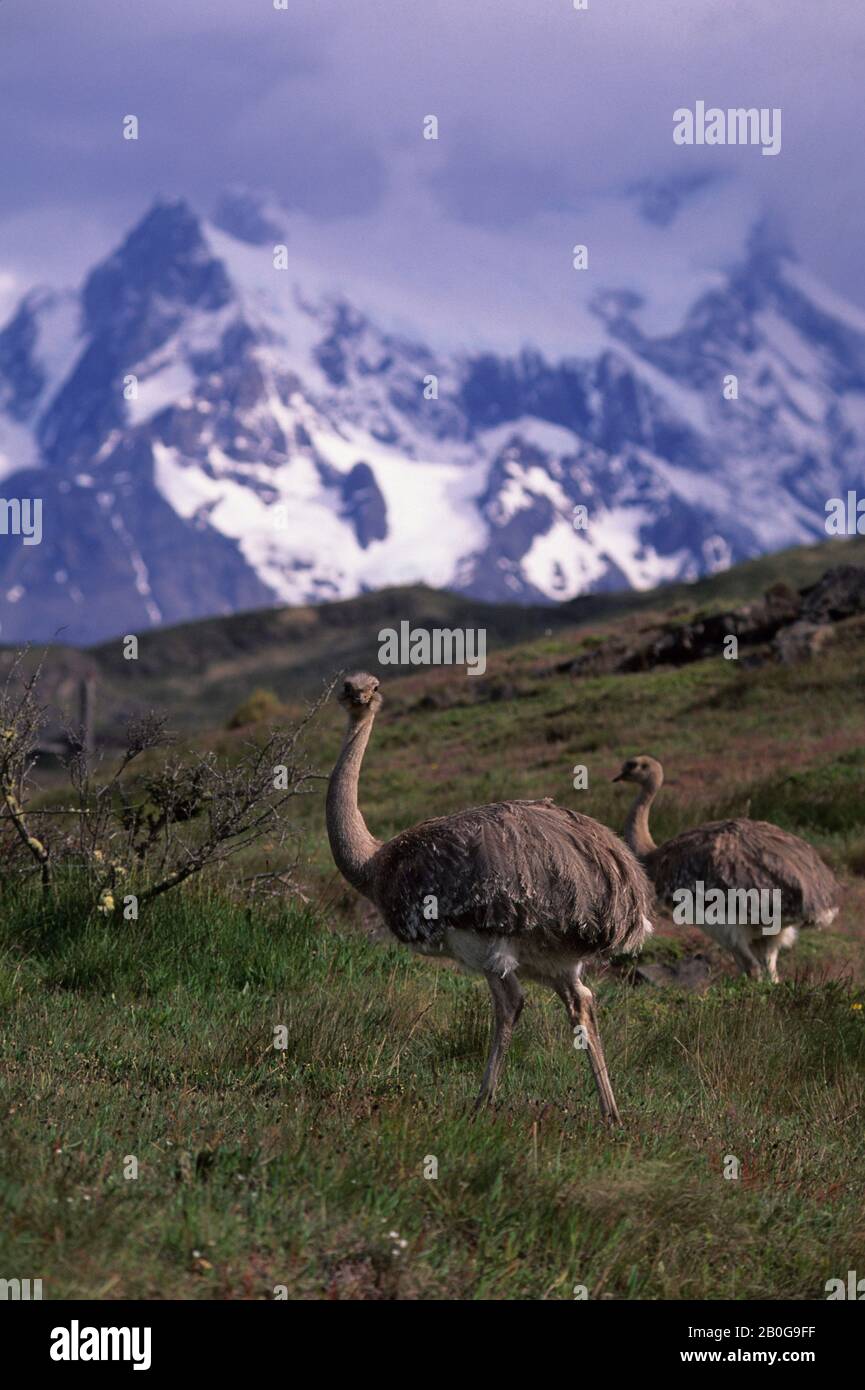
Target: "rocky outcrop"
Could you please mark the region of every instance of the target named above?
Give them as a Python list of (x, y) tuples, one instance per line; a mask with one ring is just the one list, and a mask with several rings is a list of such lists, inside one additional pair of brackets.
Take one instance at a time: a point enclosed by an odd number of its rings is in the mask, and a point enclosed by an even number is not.
[(802, 591), (802, 617), (816, 624), (833, 622), (865, 612), (865, 568), (851, 565), (837, 566), (826, 572), (816, 584)]
[(833, 636), (832, 624), (817, 624), (802, 620), (794, 623), (784, 628), (776, 635), (773, 646), (773, 651), (783, 664), (794, 664), (816, 656)]
[(815, 657), (834, 636), (833, 625), (865, 612), (865, 567), (845, 565), (828, 570), (816, 584), (798, 591), (782, 581), (771, 586), (762, 599), (686, 622), (670, 622), (657, 628), (649, 639), (635, 645), (616, 635), (558, 665), (557, 670), (580, 675), (646, 671), (661, 665), (678, 666), (722, 654), (726, 639), (735, 635), (741, 649), (764, 649), (764, 659), (777, 659), (786, 665)]

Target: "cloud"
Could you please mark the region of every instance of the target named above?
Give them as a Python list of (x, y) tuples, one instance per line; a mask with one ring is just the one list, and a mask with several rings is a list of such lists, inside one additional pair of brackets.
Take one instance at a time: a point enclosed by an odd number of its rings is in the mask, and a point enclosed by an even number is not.
[[(643, 228), (623, 209), (619, 223), (594, 216), (641, 180), (707, 172), (724, 176), (719, 228), (737, 241), (742, 207), (770, 207), (782, 215), (805, 262), (838, 290), (865, 303), (860, 249), (865, 233), (865, 188), (858, 175), (861, 86), (855, 62), (865, 35), (865, 9), (838, 0), (595, 0), (581, 13), (567, 0), (423, 0), (293, 0), (288, 12), (234, 0), (45, 0), (33, 7), (11, 0), (0, 7), (0, 111), (4, 132), (4, 178), (0, 193), (0, 229), (11, 248), (4, 263), (21, 276), (38, 256), (15, 260), (23, 226), (43, 244), (41, 261), (49, 275), (68, 273), (81, 261), (82, 242), (64, 250), (58, 229), (87, 226), (95, 248), (110, 225), (119, 233), (158, 192), (186, 194), (198, 207), (210, 207), (224, 185), (237, 180), (268, 188), (340, 250), (346, 279), (370, 273), (367, 239), (396, 265), (438, 254), (440, 283), (465, 284), (465, 262), (498, 284), (498, 295), (514, 293), (523, 266), (537, 266), (531, 292), (553, 302), (561, 293), (554, 257), (591, 214), (605, 271), (624, 280), (645, 243)], [(672, 111), (699, 98), (720, 106), (781, 106), (783, 114), (783, 154), (769, 161), (752, 148), (676, 148), (672, 142)], [(121, 117), (130, 112), (141, 117), (140, 141), (121, 140)], [(422, 140), (422, 119), (429, 113), (439, 118), (439, 142)], [(706, 225), (707, 249), (724, 256), (719, 236)], [(500, 283), (505, 265), (511, 265), (512, 284)]]
[(21, 287), (15, 276), (10, 273), (0, 271), (0, 323), (4, 323), (12, 312), (21, 292)]
[[(313, 292), (338, 289), (379, 323), (410, 335), (420, 329), (424, 341), (444, 348), (478, 346), (512, 351), (528, 344), (561, 354), (591, 354), (609, 341), (590, 303), (605, 288), (633, 289), (648, 295), (640, 319), (647, 331), (672, 332), (697, 294), (718, 284), (718, 270), (742, 257), (749, 232), (760, 214), (759, 204), (744, 186), (706, 185), (695, 191), (668, 228), (641, 216), (639, 197), (607, 193), (584, 199), (580, 211), (534, 208), (531, 216), (503, 229), (485, 222), (462, 222), (451, 217), (427, 184), (418, 180), (412, 160), (395, 160), (383, 204), (353, 217), (322, 221), (295, 213), (287, 223), (291, 267), (299, 281)], [(588, 245), (590, 272), (576, 272), (571, 261), (576, 243)]]

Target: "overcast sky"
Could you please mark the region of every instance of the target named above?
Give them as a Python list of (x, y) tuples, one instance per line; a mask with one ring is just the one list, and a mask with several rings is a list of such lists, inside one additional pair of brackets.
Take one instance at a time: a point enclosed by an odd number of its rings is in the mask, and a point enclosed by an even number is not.
[[(865, 181), (862, 176), (862, 69), (865, 56), (865, 5), (859, 0), (589, 0), (589, 11), (574, 11), (573, 0), (289, 0), (289, 11), (276, 11), (271, 0), (0, 0), (0, 313), (33, 281), (73, 281), (141, 215), (156, 194), (181, 194), (206, 213), (224, 186), (238, 181), (272, 191), (295, 215), (295, 230), (305, 255), (319, 247), (329, 275), (374, 292), (393, 316), (465, 317), (485, 327), (511, 303), (528, 336), (560, 338), (569, 248), (576, 240), (589, 242), (594, 285), (628, 285), (653, 264), (668, 312), (676, 313), (679, 275), (710, 275), (738, 254), (748, 223), (762, 211), (773, 214), (806, 265), (844, 295), (865, 305)], [(701, 99), (710, 105), (782, 108), (782, 151), (775, 159), (752, 147), (684, 148), (673, 144), (673, 111)], [(630, 190), (643, 181), (697, 173), (712, 177), (669, 228), (643, 223)], [(122, 117), (139, 116), (140, 140), (122, 140)], [(430, 113), (439, 119), (439, 141), (422, 140), (422, 121)]]

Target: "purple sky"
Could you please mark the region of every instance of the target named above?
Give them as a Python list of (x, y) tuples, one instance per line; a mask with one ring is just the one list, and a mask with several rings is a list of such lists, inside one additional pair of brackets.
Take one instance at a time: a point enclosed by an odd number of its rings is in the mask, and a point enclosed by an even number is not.
[[(183, 194), (205, 213), (232, 181), (269, 189), (296, 215), (307, 246), (320, 246), (330, 274), (392, 296), (393, 312), (414, 285), (431, 312), (483, 321), (523, 283), (526, 333), (554, 332), (562, 298), (555, 271), (573, 241), (589, 240), (601, 283), (627, 285), (654, 256), (664, 295), (674, 300), (677, 264), (709, 270), (737, 254), (747, 222), (762, 209), (774, 212), (806, 266), (847, 297), (865, 305), (865, 194), (861, 146), (865, 5), (852, 0), (590, 0), (588, 12), (576, 12), (569, 0), (290, 0), (287, 13), (257, 0), (0, 0), (0, 113), (3, 157), (0, 184), (0, 316), (32, 281), (73, 280), (135, 221), (157, 193)], [(781, 107), (784, 145), (778, 158), (763, 158), (757, 148), (683, 149), (672, 144), (673, 111), (701, 99), (718, 106)], [(702, 172), (714, 178), (670, 229), (640, 229), (630, 189), (641, 181)], [(130, 112), (141, 118), (139, 142), (122, 141), (121, 119)], [(440, 121), (438, 143), (421, 139), (421, 120), (432, 112)]]

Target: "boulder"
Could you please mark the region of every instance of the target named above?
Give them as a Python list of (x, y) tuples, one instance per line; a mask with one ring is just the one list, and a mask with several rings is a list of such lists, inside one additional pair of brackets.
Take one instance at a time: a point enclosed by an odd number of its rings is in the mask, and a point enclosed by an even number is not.
[(838, 621), (865, 611), (865, 568), (851, 565), (843, 565), (827, 571), (817, 583), (802, 592), (802, 616), (813, 624), (822, 624)]
[(783, 628), (777, 634), (773, 644), (773, 649), (783, 664), (793, 664), (813, 658), (833, 636), (832, 626), (828, 623), (819, 624), (812, 622), (801, 620)]

